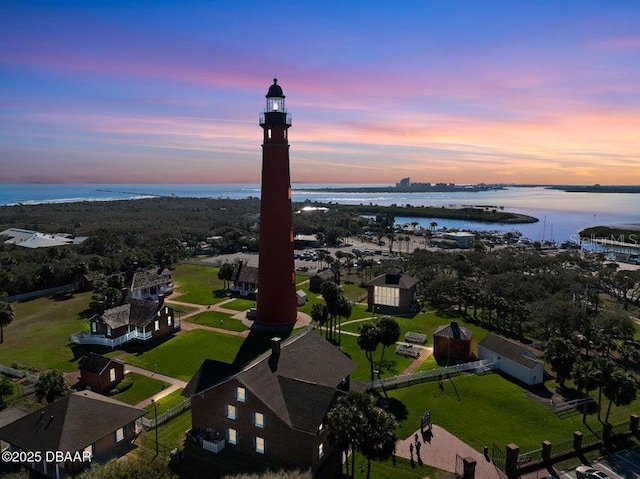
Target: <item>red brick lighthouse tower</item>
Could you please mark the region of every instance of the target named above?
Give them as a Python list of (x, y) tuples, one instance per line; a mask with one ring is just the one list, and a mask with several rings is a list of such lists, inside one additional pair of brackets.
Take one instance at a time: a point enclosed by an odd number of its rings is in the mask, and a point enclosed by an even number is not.
[(297, 316), (295, 283), (293, 230), (292, 223), (288, 133), (288, 129), (291, 125), (291, 117), (285, 107), (285, 95), (275, 79), (266, 96), (266, 108), (260, 115), (260, 125), (263, 129), (261, 206), (259, 248), (259, 271), (256, 324), (265, 327), (286, 327), (294, 324)]

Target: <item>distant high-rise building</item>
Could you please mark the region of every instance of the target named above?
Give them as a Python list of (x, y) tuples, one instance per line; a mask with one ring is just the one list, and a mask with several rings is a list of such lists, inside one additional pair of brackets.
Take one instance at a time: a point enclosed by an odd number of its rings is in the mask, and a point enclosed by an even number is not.
[(396, 183), (396, 187), (399, 188), (410, 188), (411, 184), (409, 176), (405, 178), (401, 179), (400, 182)]
[(259, 267), (256, 324), (265, 327), (286, 327), (295, 323), (297, 318), (294, 260), (294, 240), (292, 224), (291, 194), (289, 156), (288, 129), (291, 125), (291, 116), (285, 109), (285, 95), (275, 79), (266, 96), (266, 108), (260, 115), (260, 126), (263, 128), (261, 206), (259, 248)]

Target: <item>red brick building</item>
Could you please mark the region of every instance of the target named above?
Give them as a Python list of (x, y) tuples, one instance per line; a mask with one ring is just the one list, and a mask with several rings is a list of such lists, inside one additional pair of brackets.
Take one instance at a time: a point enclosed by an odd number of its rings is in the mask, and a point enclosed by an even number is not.
[(112, 388), (124, 378), (124, 363), (116, 359), (108, 358), (92, 352), (83, 357), (79, 360), (80, 380), (80, 386), (102, 394)]
[(436, 359), (447, 362), (447, 364), (454, 362), (465, 362), (470, 360), (472, 355), (472, 345), (473, 333), (470, 329), (461, 327), (457, 322), (453, 321), (448, 325), (439, 326), (434, 332), (433, 337), (433, 354)]
[[(132, 446), (132, 441), (137, 436), (136, 420), (145, 415), (147, 411), (98, 394), (91, 391), (79, 391), (71, 394), (0, 428), (0, 441), (8, 443), (9, 451), (22, 451), (41, 454), (40, 460), (23, 464), (52, 478), (64, 477), (69, 473), (76, 473), (89, 466), (92, 462), (106, 460), (126, 453)], [(55, 457), (47, 457), (45, 451), (59, 451), (76, 456), (78, 460), (55, 461)]]
[(242, 369), (235, 369), (230, 365), (209, 360), (205, 361), (182, 393), (191, 399), (193, 428), (203, 448), (216, 452), (223, 448), (232, 448), (254, 464), (264, 464), (265, 468), (273, 464), (306, 470), (310, 469), (320, 476), (329, 478), (340, 465), (340, 455), (331, 450), (327, 440), (327, 432), (323, 425), (325, 416), (340, 391), (348, 391), (350, 384), (349, 375), (356, 366), (350, 359), (311, 329), (284, 341), (274, 338), (272, 342), (272, 350), (262, 355)]

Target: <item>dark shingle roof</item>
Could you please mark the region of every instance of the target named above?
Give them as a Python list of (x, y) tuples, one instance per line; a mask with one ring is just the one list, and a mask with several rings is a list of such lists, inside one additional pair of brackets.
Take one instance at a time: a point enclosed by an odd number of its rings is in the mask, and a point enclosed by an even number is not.
[(439, 337), (444, 337), (453, 339), (468, 340), (472, 340), (473, 332), (469, 329), (459, 326), (457, 322), (452, 322), (448, 325), (440, 326), (435, 330), (433, 335)]
[(242, 263), (238, 263), (235, 269), (232, 278), (233, 283), (241, 282), (252, 284), (258, 284), (258, 267), (252, 266)]
[(79, 361), (79, 369), (87, 372), (99, 374), (107, 368), (110, 363), (113, 362), (121, 363), (122, 362), (115, 359), (111, 359), (92, 352), (87, 355), (82, 357)]
[(182, 395), (186, 397), (190, 397), (206, 390), (239, 372), (241, 369), (231, 364), (221, 362), (216, 360), (206, 359), (184, 389)]
[(156, 316), (161, 306), (158, 301), (148, 300), (132, 300), (130, 302), (130, 311), (129, 322), (132, 326), (143, 327), (149, 324)]
[(496, 335), (492, 333), (488, 333), (477, 345), (483, 347), (530, 369), (542, 362), (534, 357), (534, 353), (530, 349), (523, 345), (509, 339)]
[(319, 271), (310, 278), (314, 278), (317, 277), (322, 280), (327, 281), (333, 281), (335, 278), (335, 272), (329, 268), (325, 268), (325, 269)]
[(135, 299), (130, 299), (128, 303), (106, 310), (101, 316), (102, 320), (113, 329), (130, 324), (131, 326), (144, 327), (153, 321), (161, 307), (172, 307), (158, 301), (146, 299), (139, 300)]
[(168, 275), (164, 269), (160, 274), (154, 271), (148, 271), (142, 270), (134, 272), (131, 282), (131, 291), (167, 284), (170, 280), (170, 275)]
[(102, 320), (113, 329), (129, 324), (130, 308), (130, 304), (125, 304), (118, 306), (114, 307), (107, 310), (101, 315)]
[(283, 400), (284, 409), (279, 416), (294, 429), (312, 434), (316, 434), (325, 417), (326, 413), (330, 407), (336, 394), (335, 388), (305, 382), (280, 376), (278, 379)]
[(337, 391), (336, 387), (355, 369), (355, 364), (345, 355), (315, 332), (308, 330), (282, 342), (279, 355), (275, 356), (269, 351), (260, 356), (242, 370), (224, 377), (220, 366), (207, 359), (185, 389), (183, 395), (192, 396), (212, 388), (226, 379), (234, 378), (242, 384), (291, 427), (303, 431), (315, 433)]
[(134, 407), (90, 391), (80, 391), (67, 396), (0, 428), (0, 439), (28, 451), (38, 451), (57, 450), (73, 452), (81, 450), (129, 423), (145, 415), (147, 410)]
[(392, 287), (396, 286), (401, 289), (410, 289), (418, 283), (418, 279), (404, 274), (398, 268), (390, 268), (387, 272), (373, 279), (367, 283), (367, 285), (376, 286), (385, 286)]

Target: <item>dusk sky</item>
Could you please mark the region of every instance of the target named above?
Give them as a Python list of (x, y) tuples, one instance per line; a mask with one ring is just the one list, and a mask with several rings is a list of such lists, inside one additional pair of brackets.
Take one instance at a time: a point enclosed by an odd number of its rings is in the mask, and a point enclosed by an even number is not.
[(414, 182), (596, 184), (640, 184), (640, 1), (537, 0), (295, 1), (48, 1), (4, 0), (0, 2), (0, 182), (215, 183), (259, 183), (262, 135), (257, 118), (265, 106), (265, 95), (275, 76), (283, 89), (294, 124), (289, 133), (292, 181), (311, 183), (394, 183), (407, 176)]

